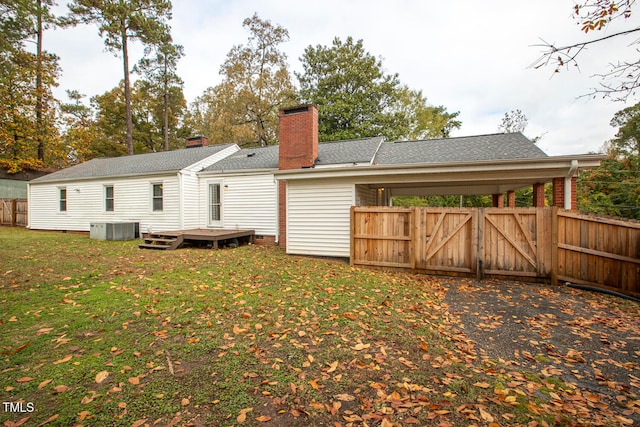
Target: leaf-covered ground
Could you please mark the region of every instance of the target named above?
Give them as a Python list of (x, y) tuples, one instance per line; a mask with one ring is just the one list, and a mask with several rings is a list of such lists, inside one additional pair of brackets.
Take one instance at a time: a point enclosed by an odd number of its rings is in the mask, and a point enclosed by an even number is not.
[[(170, 252), (139, 251), (135, 242), (100, 242), (78, 235), (0, 228), (0, 370), (2, 374), (0, 420), (4, 425), (167, 426), (275, 425), (382, 426), (440, 425), (630, 425), (640, 421), (640, 401), (638, 395), (638, 304), (607, 297), (599, 300), (613, 311), (609, 317), (590, 318), (589, 310), (564, 307), (576, 320), (575, 330), (599, 340), (607, 354), (593, 361), (580, 349), (553, 345), (552, 352), (538, 354), (514, 336), (510, 348), (495, 352), (489, 344), (492, 331), (502, 330), (519, 320), (537, 333), (556, 326), (543, 309), (538, 317), (523, 313), (520, 319), (506, 319), (502, 312), (474, 307), (483, 290), (496, 288), (494, 283), (386, 273), (355, 269), (341, 261), (288, 256), (279, 248), (247, 246), (231, 250), (186, 249)], [(622, 343), (630, 356), (626, 377), (608, 381), (608, 371), (601, 366)], [(589, 362), (588, 389), (575, 379)], [(611, 333), (595, 332), (595, 324), (604, 324)], [(459, 300), (444, 300), (455, 289)], [(467, 308), (452, 308), (458, 301)]]

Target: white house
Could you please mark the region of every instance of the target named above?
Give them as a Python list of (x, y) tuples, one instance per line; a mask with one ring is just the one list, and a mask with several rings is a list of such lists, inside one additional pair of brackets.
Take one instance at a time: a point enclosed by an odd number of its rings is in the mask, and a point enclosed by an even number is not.
[[(533, 186), (533, 206), (544, 203), (544, 183), (554, 181), (554, 200), (561, 200), (564, 208), (575, 208), (575, 179), (579, 170), (599, 165), (602, 155), (548, 156), (520, 133), (486, 135), (418, 141), (386, 142), (380, 137), (322, 143), (318, 143), (318, 111), (312, 104), (280, 110), (279, 146), (241, 149), (235, 144), (206, 146), (108, 159), (96, 159), (31, 181), (29, 188), (29, 228), (36, 229), (88, 231), (91, 223), (101, 221), (139, 221), (141, 232), (210, 228), (255, 230), (257, 242), (285, 244), (288, 253), (348, 257), (350, 253), (350, 207), (356, 205), (388, 205), (393, 196), (408, 195), (493, 194), (496, 207), (503, 204), (502, 197), (506, 192), (510, 206), (515, 189)], [(189, 141), (189, 145), (205, 145), (196, 141)]]
[(44, 176), (30, 182), (28, 189), (29, 225), (30, 229), (89, 231), (91, 222), (128, 221), (139, 222), (141, 231), (145, 232), (151, 228), (159, 231), (200, 227), (199, 208), (199, 171), (239, 150), (236, 144), (227, 144), (212, 146), (200, 146), (168, 152), (142, 154), (124, 157), (96, 159)]

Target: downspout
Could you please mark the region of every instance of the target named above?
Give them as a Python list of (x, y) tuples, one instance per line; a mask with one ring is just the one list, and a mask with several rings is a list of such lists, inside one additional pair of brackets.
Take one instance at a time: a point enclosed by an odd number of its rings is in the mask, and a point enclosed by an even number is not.
[(280, 230), (280, 197), (279, 199), (280, 188), (279, 181), (274, 175), (273, 178), (275, 185), (276, 194), (275, 201), (276, 199), (275, 214), (275, 244), (277, 245), (279, 244)]
[(574, 175), (576, 175), (578, 168), (578, 160), (572, 160), (570, 168), (565, 178), (564, 183), (564, 208), (568, 210), (572, 210), (572, 179)]
[(179, 231), (184, 229), (183, 209), (184, 211), (184, 195), (183, 186), (184, 184), (182, 171), (178, 171), (178, 189), (179, 193), (178, 197), (179, 201), (178, 210), (179, 215), (178, 219), (179, 223)]
[(27, 184), (27, 224), (26, 228), (29, 229), (31, 228), (30, 225), (31, 220), (32, 216), (31, 207), (32, 209), (32, 202), (31, 204), (32, 199), (31, 192), (31, 185), (28, 181)]

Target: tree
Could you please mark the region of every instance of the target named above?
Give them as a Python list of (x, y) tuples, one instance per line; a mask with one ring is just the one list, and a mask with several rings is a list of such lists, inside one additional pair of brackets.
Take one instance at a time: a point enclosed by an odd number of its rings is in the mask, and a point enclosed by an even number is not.
[(502, 133), (509, 133), (518, 132), (523, 133), (528, 124), (528, 118), (523, 114), (521, 110), (517, 109), (504, 114), (504, 115), (498, 129)]
[(366, 51), (361, 40), (355, 41), (349, 36), (344, 42), (338, 38), (334, 39), (331, 47), (319, 45), (307, 47), (302, 57), (303, 73), (295, 73), (300, 83), (300, 96), (303, 101), (318, 105), (320, 118), (319, 128), (321, 141), (349, 139), (374, 136), (383, 136), (390, 140), (448, 136), (450, 129), (460, 127), (460, 122), (455, 119), (459, 113), (447, 113), (445, 108), (429, 106), (421, 92), (412, 90), (400, 84), (398, 74), (386, 74), (383, 69), (381, 60)]
[(71, 13), (69, 24), (86, 23), (96, 23), (99, 27), (100, 35), (104, 37), (106, 49), (117, 55), (121, 53), (123, 60), (126, 131), (126, 145), (128, 154), (134, 154), (133, 137), (133, 127), (131, 105), (131, 90), (128, 46), (130, 41), (139, 40), (146, 46), (160, 45), (168, 39), (169, 27), (166, 21), (171, 18), (171, 2), (167, 0), (133, 0), (129, 1), (115, 0), (74, 0), (69, 6)]
[[(55, 78), (57, 74), (57, 58), (43, 50), (43, 30), (57, 21), (51, 12), (53, 4), (53, 0), (16, 0), (9, 2), (2, 0), (0, 4), (0, 61), (12, 61), (11, 57), (18, 60), (17, 67), (25, 68), (27, 59), (34, 63), (28, 66), (35, 68), (35, 73), (18, 73), (24, 77), (34, 76), (30, 82), (35, 99), (35, 103), (24, 103), (32, 107), (35, 115), (34, 132), (29, 142), (36, 144), (37, 148), (36, 157), (41, 162), (45, 162), (45, 145), (53, 146), (57, 133), (51, 133), (52, 127), (46, 122), (52, 118), (46, 117), (55, 106), (50, 104), (55, 101), (51, 95), (51, 86), (56, 85)], [(35, 55), (28, 54), (24, 43), (32, 39), (36, 44)], [(3, 67), (3, 72), (17, 71), (16, 67), (8, 66)], [(52, 80), (51, 76), (52, 69), (55, 75)], [(13, 77), (7, 77), (10, 81)]]
[(146, 55), (139, 63), (136, 71), (144, 75), (149, 84), (151, 90), (149, 92), (155, 96), (163, 98), (163, 109), (162, 113), (163, 121), (162, 129), (163, 127), (164, 150), (166, 151), (170, 149), (169, 122), (169, 98), (172, 92), (183, 87), (183, 81), (177, 74), (177, 62), (184, 54), (184, 50), (182, 46), (174, 44), (167, 40), (163, 44), (149, 47), (146, 50)]
[[(56, 102), (50, 90), (55, 84), (58, 73), (57, 58), (51, 55), (43, 55), (39, 68), (36, 55), (22, 50), (16, 50), (0, 59), (0, 157), (5, 159), (5, 166), (10, 163), (10, 169), (17, 171), (24, 167), (41, 167), (46, 164), (39, 156), (39, 141), (46, 141), (52, 152), (52, 158), (47, 160), (47, 164), (56, 162), (53, 157), (61, 155), (57, 153), (59, 140), (56, 125)], [(41, 79), (42, 87), (41, 91), (35, 91), (38, 75)], [(38, 102), (41, 108), (36, 115)]]
[[(636, 2), (635, 0), (582, 0), (573, 6), (573, 17), (578, 23), (582, 31), (586, 34), (593, 31), (605, 31), (613, 21), (623, 21), (630, 25), (634, 25), (630, 19), (632, 15), (632, 10)], [(634, 26), (625, 30), (608, 33), (603, 36), (571, 44), (558, 46), (542, 40), (542, 44), (537, 46), (544, 48), (542, 54), (530, 67), (536, 69), (548, 66), (554, 67), (554, 74), (570, 67), (578, 67), (578, 57), (589, 45), (604, 43), (613, 39), (619, 39), (640, 31), (640, 27)], [(610, 65), (610, 69), (607, 73), (598, 75), (601, 79), (599, 87), (593, 89), (588, 95), (594, 97), (599, 94), (617, 101), (626, 101), (640, 85), (640, 59), (633, 59), (629, 61), (622, 60)], [(637, 41), (632, 41), (629, 45), (637, 44)]]
[(74, 164), (81, 163), (94, 157), (91, 148), (98, 136), (98, 131), (95, 125), (94, 117), (94, 112), (91, 107), (84, 105), (83, 100), (85, 96), (76, 90), (67, 90), (67, 95), (72, 102), (61, 105), (62, 120), (64, 129), (62, 137), (63, 143), (67, 150), (69, 158), (69, 163)]
[(24, 41), (33, 33), (32, 23), (33, 5), (31, 0), (0, 0), (0, 54), (4, 56), (23, 48)]
[(600, 166), (582, 174), (579, 178), (578, 184), (578, 203), (581, 210), (636, 219), (640, 219), (640, 103), (616, 113), (610, 124), (619, 128), (615, 138), (605, 144), (605, 152), (607, 156)]
[[(95, 111), (95, 118), (91, 128), (95, 134), (89, 147), (92, 157), (116, 157), (126, 154), (126, 127), (123, 119), (126, 113), (124, 93), (124, 83), (121, 81), (121, 85), (91, 99), (92, 107)], [(136, 153), (149, 152), (155, 152), (164, 150), (164, 98), (153, 95), (156, 89), (152, 83), (143, 79), (136, 81), (131, 91), (132, 109), (132, 131), (135, 141), (134, 148)], [(181, 87), (171, 87), (167, 98), (169, 115), (168, 114), (169, 147), (171, 149), (183, 146), (183, 142), (190, 132), (181, 124), (186, 108), (186, 102)]]
[(278, 47), (289, 39), (288, 30), (254, 14), (251, 18), (244, 19), (243, 26), (250, 32), (247, 44), (234, 46), (229, 52), (219, 71), (224, 80), (214, 88), (209, 88), (196, 102), (191, 115), (196, 129), (210, 138), (212, 143), (234, 142), (246, 146), (265, 146), (277, 143), (278, 109), (292, 103), (295, 98), (295, 91), (287, 66), (285, 54)]

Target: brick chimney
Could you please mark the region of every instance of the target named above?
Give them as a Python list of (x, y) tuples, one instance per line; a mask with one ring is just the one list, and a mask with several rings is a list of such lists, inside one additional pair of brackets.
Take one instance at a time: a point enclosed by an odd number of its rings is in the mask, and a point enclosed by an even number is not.
[(313, 105), (303, 105), (294, 107), (281, 109), (279, 112), (279, 169), (284, 170), (299, 169), (313, 166), (318, 156), (318, 109)]
[(200, 147), (207, 146), (208, 146), (208, 138), (203, 136), (194, 136), (196, 137), (191, 137), (186, 139), (186, 148)]

